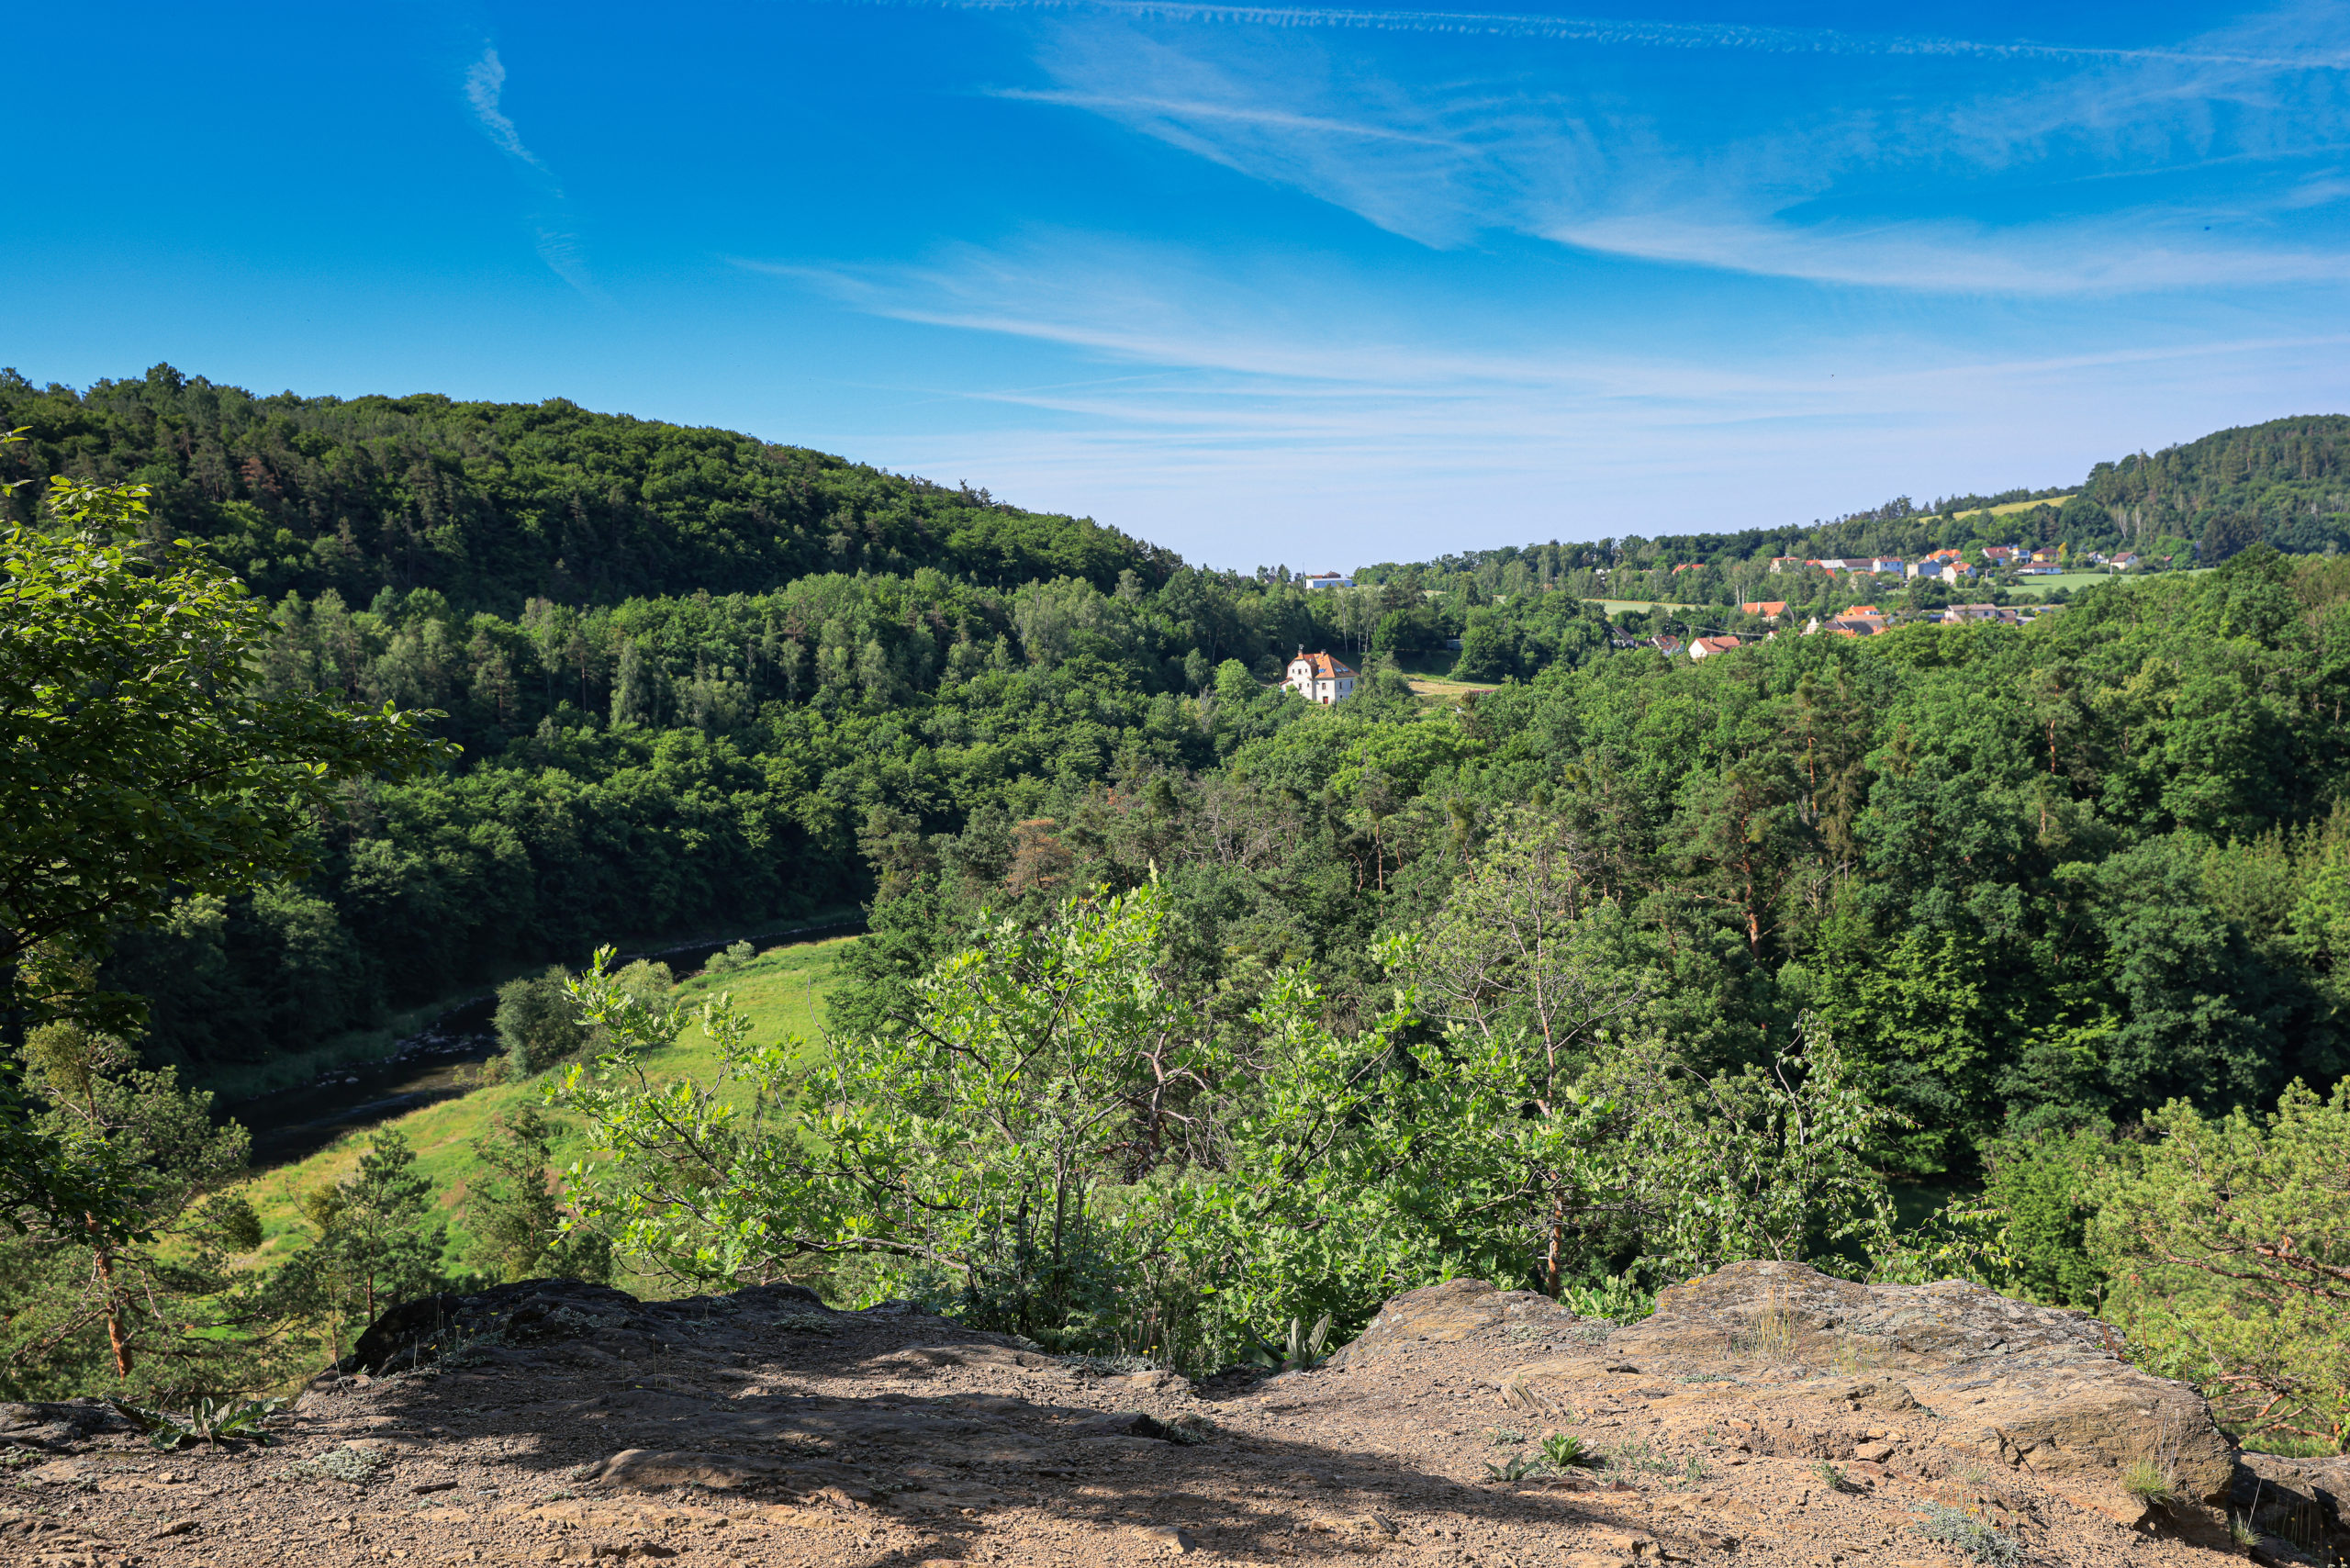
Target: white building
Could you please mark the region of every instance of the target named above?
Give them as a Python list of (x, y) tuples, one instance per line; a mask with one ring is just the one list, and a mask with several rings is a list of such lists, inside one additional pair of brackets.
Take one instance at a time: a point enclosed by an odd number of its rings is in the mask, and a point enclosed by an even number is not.
[(1302, 648), (1289, 666), (1284, 685), (1297, 690), (1310, 701), (1326, 705), (1350, 697), (1354, 691), (1357, 675), (1349, 666), (1326, 653), (1306, 654)]
[(1335, 588), (1351, 588), (1354, 585), (1352, 577), (1335, 572), (1307, 575), (1292, 580), (1302, 583), (1307, 590)]

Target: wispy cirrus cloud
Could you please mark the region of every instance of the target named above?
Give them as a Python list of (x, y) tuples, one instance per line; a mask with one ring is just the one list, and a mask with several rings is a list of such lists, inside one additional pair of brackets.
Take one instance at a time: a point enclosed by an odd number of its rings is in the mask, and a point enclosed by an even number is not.
[(2246, 39), (2228, 46), (2174, 49), (2063, 45), (2024, 40), (1986, 40), (1921, 35), (1853, 33), (1841, 29), (1565, 17), (1535, 13), (1192, 4), (1178, 0), (858, 0), (865, 4), (971, 11), (1286, 29), (1406, 33), (1588, 44), (1611, 48), (1728, 51), (1839, 57), (1949, 58), (1998, 61), (2168, 61), (2322, 70), (2350, 70), (2350, 52), (2329, 41), (2281, 36), (2255, 44)]
[(538, 207), (531, 219), (535, 252), (551, 272), (584, 296), (602, 303), (609, 301), (589, 273), (581, 241), (570, 218), (568, 197), (550, 167), (528, 147), (512, 119), (503, 111), (502, 101), (508, 73), (495, 45), (485, 45), (482, 54), (468, 65), (463, 76), (463, 94), (477, 125), (495, 147), (530, 171), (540, 189)]
[(513, 121), (501, 109), (501, 100), (508, 72), (495, 47), (486, 46), (481, 56), (467, 67), (464, 79), (464, 94), (478, 125), (493, 143), (506, 153), (543, 174), (550, 174), (543, 162), (524, 144)]
[(867, 315), (1024, 343), (1096, 374), (903, 388), (1000, 416), (974, 415), (987, 435), (926, 442), (924, 469), (997, 473), (1041, 503), (1073, 505), (1179, 539), (1217, 564), (1252, 566), (1302, 517), (1492, 512), (1492, 537), (1572, 537), (1706, 525), (1710, 498), (1733, 489), (1751, 516), (1812, 515), (1823, 487), (1844, 505), (1900, 490), (2057, 482), (2077, 476), (2083, 439), (2131, 446), (2261, 414), (2293, 410), (2257, 400), (2320, 380), (2350, 346), (2350, 333), (2218, 333), (2175, 327), (2149, 342), (2066, 340), (2052, 329), (2074, 311), (2053, 299), (1997, 338), (1954, 345), (1895, 309), (1847, 320), (1841, 331), (1764, 347), (1710, 333), (1593, 335), (1573, 315), (1457, 314), (1408, 281), (1338, 277), (1307, 259), (1255, 261), (1067, 232), (1037, 232), (999, 246), (948, 245), (922, 264), (815, 267), (739, 259), (740, 268), (785, 278)]
[[(2276, 217), (2333, 204), (2333, 185), (2291, 168), (2350, 140), (2350, 21), (2337, 9), (2300, 6), (2170, 49), (2071, 49), (1988, 43), (1972, 50), (2028, 60), (2031, 70), (1919, 82), (1911, 70), (1970, 53), (1956, 40), (1852, 39), (1780, 29), (1640, 28), (1489, 17), (1562, 42), (1758, 48), (1872, 52), (1874, 73), (1856, 81), (1841, 70), (1777, 92), (1727, 67), (1720, 106), (1683, 125), (1640, 78), (1598, 77), (1572, 47), (1557, 59), (1480, 62), (1468, 16), (1411, 14), (1381, 21), (1460, 33), (1440, 72), (1367, 66), (1308, 35), (1315, 27), (1359, 25), (1352, 13), (1093, 5), (1058, 8), (1035, 53), (1054, 85), (998, 93), (1083, 110), (1253, 177), (1302, 190), (1420, 244), (1453, 248), (1502, 230), (1624, 256), (1840, 284), (1946, 292), (2103, 293), (2321, 281), (2350, 270), (2350, 232), (2274, 233)], [(2275, 163), (2277, 189), (2253, 180), (2226, 193), (2226, 230), (2159, 203), (2120, 208), (2048, 198), (2042, 186), (2154, 166)], [(1145, 25), (1136, 16), (1267, 21), (1258, 31)]]

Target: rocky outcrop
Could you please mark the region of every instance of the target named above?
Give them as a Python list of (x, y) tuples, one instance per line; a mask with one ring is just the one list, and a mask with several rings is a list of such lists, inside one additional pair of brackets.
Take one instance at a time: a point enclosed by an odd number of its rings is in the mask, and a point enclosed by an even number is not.
[(612, 1287), (573, 1280), (535, 1280), (497, 1286), (476, 1294), (433, 1294), (390, 1308), (364, 1333), (352, 1352), (330, 1373), (377, 1375), (430, 1365), (454, 1354), (473, 1363), (542, 1364), (532, 1348), (587, 1342), (599, 1356), (623, 1361), (655, 1358), (672, 1345), (706, 1333), (715, 1322), (727, 1326), (778, 1314), (817, 1319), (815, 1328), (833, 1314), (815, 1294), (800, 1285), (748, 1286), (722, 1297), (694, 1298), (685, 1302), (644, 1302)]
[(1421, 1347), (1452, 1345), (1476, 1340), (1501, 1343), (1568, 1345), (1604, 1341), (1611, 1326), (1605, 1321), (1580, 1318), (1550, 1298), (1532, 1292), (1498, 1290), (1486, 1282), (1462, 1278), (1409, 1292), (1388, 1302), (1358, 1338), (1333, 1353), (1326, 1365), (1337, 1369)]
[[(2266, 1540), (2251, 1552), (2255, 1561), (2275, 1563), (2300, 1562), (2325, 1563), (2350, 1562), (2350, 1456), (2299, 1459), (2249, 1451), (2242, 1456), (2229, 1499), (2231, 1514), (2254, 1525)], [(2274, 1550), (2279, 1541), (2290, 1551)]]
[[(781, 1568), (835, 1562), (1111, 1568), (1172, 1554), (1326, 1568), (1383, 1551), (1438, 1568), (1514, 1563), (1607, 1568), (1678, 1564), (1945, 1568), (1966, 1558), (2098, 1568), (2220, 1568), (2226, 1538), (2190, 1536), (2220, 1515), (2185, 1504), (2137, 1529), (2077, 1504), (2128, 1447), (2114, 1420), (2146, 1428), (2192, 1397), (2122, 1365), (2091, 1323), (1948, 1285), (1902, 1293), (1746, 1264), (1670, 1292), (1655, 1318), (1624, 1327), (1579, 1318), (1542, 1297), (1460, 1280), (1401, 1295), (1323, 1369), (1197, 1385), (1147, 1363), (1062, 1357), (899, 1304), (840, 1313), (788, 1286), (661, 1303), (581, 1282), (539, 1281), (406, 1304), (373, 1325), (345, 1365), (316, 1379), (265, 1446), (245, 1436), (166, 1453), (95, 1402), (0, 1413), (0, 1433), (50, 1448), (19, 1459), (0, 1511), (0, 1559), (92, 1563), (495, 1563), (642, 1558)], [(2333, 1462), (2254, 1461), (2257, 1495), (2232, 1499), (2273, 1533), (2253, 1554), (2274, 1562), (2340, 1518)], [(2181, 1483), (2206, 1484), (2189, 1441), (2169, 1453)]]
[(106, 1402), (85, 1397), (61, 1402), (0, 1403), (0, 1444), (56, 1451), (66, 1450), (96, 1436), (135, 1432), (138, 1426)]
[[(1857, 1407), (1893, 1411), (1919, 1406), (1939, 1419), (1947, 1443), (1963, 1444), (2008, 1467), (2023, 1469), (2110, 1515), (2134, 1523), (2148, 1513), (2147, 1500), (2121, 1485), (2124, 1468), (2146, 1464), (2179, 1494), (2215, 1505), (2227, 1497), (2234, 1470), (2233, 1450), (2194, 1390), (2129, 1365), (2111, 1329), (2081, 1313), (2031, 1305), (1960, 1281), (1917, 1286), (1858, 1284), (1799, 1265), (1746, 1261), (1664, 1291), (1652, 1316), (1610, 1335), (1606, 1361), (1661, 1374), (1709, 1374), (1728, 1379), (1773, 1372), (1835, 1383), (1834, 1398)], [(1595, 1368), (1587, 1353), (1528, 1366), (1513, 1380), (1508, 1396), (1528, 1409), (1569, 1402)]]

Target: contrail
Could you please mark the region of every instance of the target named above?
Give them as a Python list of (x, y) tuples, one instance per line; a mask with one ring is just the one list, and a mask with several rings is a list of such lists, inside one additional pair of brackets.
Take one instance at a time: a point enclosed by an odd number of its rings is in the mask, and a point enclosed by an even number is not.
[(840, 0), (844, 3), (979, 11), (1031, 12), (1090, 12), (1145, 19), (1295, 28), (1337, 28), (1526, 38), (1637, 48), (1740, 50), (1784, 54), (1946, 56), (2238, 65), (2286, 71), (2340, 71), (2350, 65), (2350, 54), (2339, 50), (2280, 56), (2204, 50), (2109, 48), (1847, 33), (1823, 29), (1638, 21), (1508, 13), (1290, 7), (1201, 3), (1197, 0)]

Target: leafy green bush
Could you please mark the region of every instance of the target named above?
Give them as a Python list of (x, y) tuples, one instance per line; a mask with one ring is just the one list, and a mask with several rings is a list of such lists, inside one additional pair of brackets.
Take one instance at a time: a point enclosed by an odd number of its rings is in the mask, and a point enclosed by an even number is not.
[(737, 971), (752, 962), (757, 952), (750, 940), (738, 940), (721, 951), (711, 955), (704, 962), (702, 972), (706, 975), (718, 976)]

